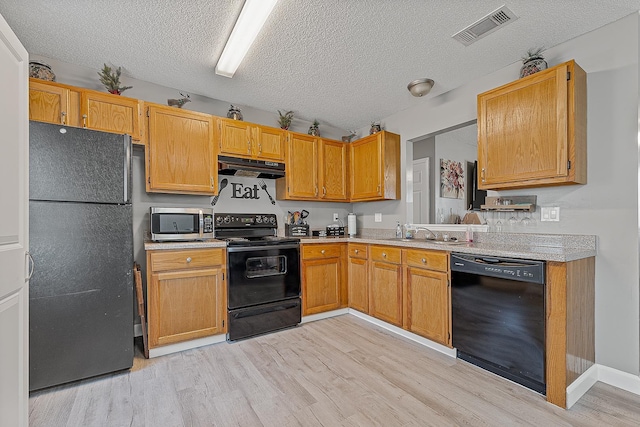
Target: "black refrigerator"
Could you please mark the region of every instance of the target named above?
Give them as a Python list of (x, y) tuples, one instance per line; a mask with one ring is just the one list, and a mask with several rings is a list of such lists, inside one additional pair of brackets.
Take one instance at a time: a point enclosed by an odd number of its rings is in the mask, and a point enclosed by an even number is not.
[(131, 367), (133, 362), (133, 244), (131, 193), (131, 138), (127, 136), (31, 121), (30, 125), (29, 202), (30, 252), (34, 258), (35, 269), (29, 285), (30, 352), (30, 391), (40, 389)]

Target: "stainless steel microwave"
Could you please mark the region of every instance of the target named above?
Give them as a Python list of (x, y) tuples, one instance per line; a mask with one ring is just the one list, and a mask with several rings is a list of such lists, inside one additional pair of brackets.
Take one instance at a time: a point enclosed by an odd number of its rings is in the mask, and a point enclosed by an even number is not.
[(150, 223), (151, 239), (154, 241), (185, 241), (211, 239), (214, 237), (213, 209), (207, 208), (180, 208), (150, 207)]

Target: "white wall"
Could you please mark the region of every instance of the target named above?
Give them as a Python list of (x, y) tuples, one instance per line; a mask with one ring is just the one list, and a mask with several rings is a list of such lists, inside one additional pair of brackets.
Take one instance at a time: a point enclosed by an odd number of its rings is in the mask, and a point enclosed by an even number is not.
[[(474, 162), (477, 158), (477, 124), (471, 125), (440, 134), (435, 137), (435, 159), (436, 171), (433, 189), (436, 193), (435, 205), (436, 213), (435, 219), (439, 222), (438, 215), (439, 210), (442, 210), (446, 223), (451, 213), (462, 218), (466, 212), (466, 196), (460, 199), (445, 198), (441, 196), (440, 167), (440, 161), (443, 159), (461, 162), (465, 171), (465, 181), (466, 183), (467, 174), (471, 172), (466, 170), (467, 162)], [(465, 194), (469, 189), (465, 186)]]
[[(506, 195), (537, 194), (539, 205), (561, 207), (559, 223), (537, 223), (536, 232), (598, 235), (598, 255), (596, 259), (596, 363), (638, 375), (640, 368), (640, 321), (638, 235), (638, 37), (639, 18), (636, 13), (621, 20), (547, 50), (544, 54), (551, 66), (573, 58), (588, 74), (588, 183), (584, 185), (502, 192)], [(477, 94), (517, 79), (520, 63), (516, 62), (510, 66), (434, 98), (417, 99), (415, 107), (395, 114), (382, 121), (384, 128), (402, 136), (403, 176), (408, 176), (406, 168), (413, 158), (412, 141), (477, 118), (476, 109)], [(396, 201), (356, 204), (354, 208), (362, 213), (363, 226), (392, 228), (396, 219), (403, 223), (409, 212), (404, 201)], [(389, 220), (378, 223), (373, 222), (373, 212), (384, 212)], [(402, 192), (411, 191), (410, 185), (404, 182)], [(478, 43), (490, 42), (488, 38)]]

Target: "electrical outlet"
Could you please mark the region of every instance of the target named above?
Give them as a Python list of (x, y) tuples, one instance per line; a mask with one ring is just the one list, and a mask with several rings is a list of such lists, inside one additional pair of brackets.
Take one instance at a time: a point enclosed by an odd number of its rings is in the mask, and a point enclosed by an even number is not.
[(541, 221), (551, 221), (558, 222), (559, 220), (559, 212), (560, 208), (558, 207), (541, 207)]
[(375, 213), (374, 216), (374, 222), (382, 222), (382, 214), (380, 213)]
[(339, 214), (337, 213), (333, 213), (333, 222), (337, 222), (339, 219)]

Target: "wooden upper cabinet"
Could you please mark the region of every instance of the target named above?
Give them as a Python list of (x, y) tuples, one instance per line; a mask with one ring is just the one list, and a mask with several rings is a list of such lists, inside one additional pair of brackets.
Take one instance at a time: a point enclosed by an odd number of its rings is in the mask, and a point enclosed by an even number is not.
[(332, 201), (348, 201), (347, 161), (348, 163), (347, 150), (348, 146), (344, 142), (321, 139), (319, 146), (319, 155), (318, 157), (319, 165), (318, 169), (319, 177), (318, 181), (321, 188), (320, 195), (323, 200)]
[(319, 139), (313, 136), (289, 132), (288, 138), (285, 177), (279, 178), (276, 182), (276, 199), (309, 200), (316, 200), (319, 194), (318, 181), (318, 165), (317, 148), (319, 143)]
[(81, 112), (82, 126), (90, 129), (107, 132), (129, 134), (134, 142), (144, 143), (142, 120), (141, 101), (131, 98), (91, 90), (83, 89), (81, 92)]
[(29, 119), (31, 120), (73, 126), (79, 126), (80, 122), (80, 92), (70, 87), (63, 85), (30, 78), (29, 89)]
[(217, 194), (217, 153), (215, 149), (215, 126), (211, 115), (159, 105), (147, 105), (148, 117), (147, 174), (147, 192), (199, 194), (213, 195)]
[(256, 157), (265, 160), (271, 160), (277, 162), (283, 162), (285, 158), (285, 144), (286, 132), (282, 129), (258, 125), (254, 125), (252, 130), (253, 134), (253, 138), (252, 139), (254, 152)]
[(478, 136), (479, 188), (491, 190), (569, 184), (586, 184), (586, 73), (572, 60), (527, 77), (478, 95)]
[(400, 187), (400, 136), (386, 131), (382, 131), (365, 137), (350, 144), (349, 153), (350, 197), (351, 201), (390, 200), (401, 198)]
[(229, 119), (219, 118), (219, 146), (220, 154), (246, 158), (255, 158), (263, 160), (278, 162), (284, 161), (285, 131), (281, 129), (258, 125), (242, 121)]
[(345, 202), (349, 201), (347, 182), (348, 146), (342, 142), (324, 139), (308, 135), (289, 132), (287, 139), (286, 176), (277, 180), (276, 186), (276, 195), (277, 199), (294, 200), (316, 200)]

